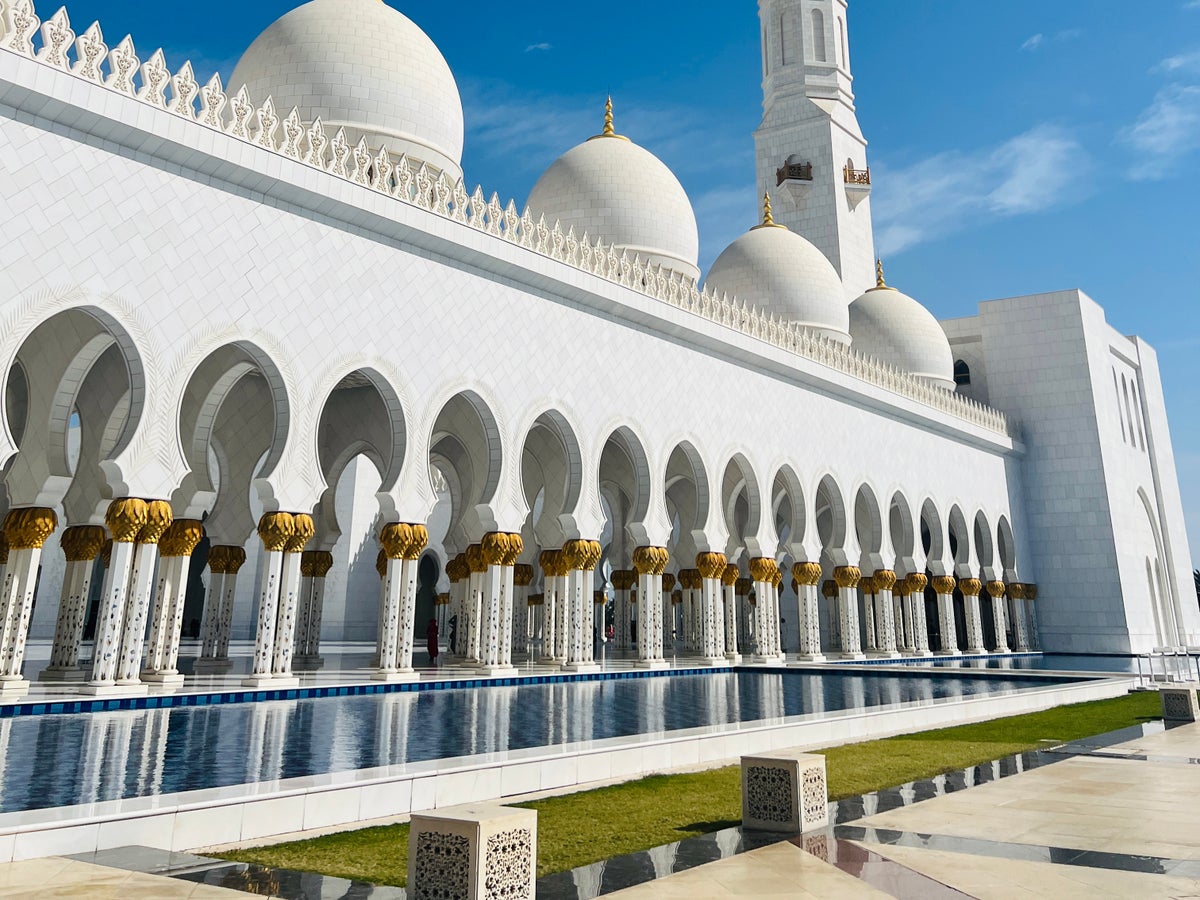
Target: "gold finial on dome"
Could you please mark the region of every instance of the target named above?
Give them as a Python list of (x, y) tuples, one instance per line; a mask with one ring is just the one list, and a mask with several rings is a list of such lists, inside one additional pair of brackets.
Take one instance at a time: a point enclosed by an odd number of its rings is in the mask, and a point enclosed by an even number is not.
[(877, 280), (876, 287), (871, 290), (888, 290), (893, 291), (896, 289), (889, 286), (885, 281), (883, 264), (881, 259), (876, 259), (876, 276)]
[(786, 226), (781, 225), (775, 222), (773, 218), (772, 207), (769, 191), (763, 194), (763, 223), (750, 230), (757, 230), (763, 228), (781, 228), (786, 230)]
[(615, 132), (614, 123), (613, 104), (611, 94), (607, 99), (605, 109), (604, 126), (601, 134), (589, 139), (594, 140), (601, 138), (615, 138), (621, 140), (628, 141), (629, 139)]

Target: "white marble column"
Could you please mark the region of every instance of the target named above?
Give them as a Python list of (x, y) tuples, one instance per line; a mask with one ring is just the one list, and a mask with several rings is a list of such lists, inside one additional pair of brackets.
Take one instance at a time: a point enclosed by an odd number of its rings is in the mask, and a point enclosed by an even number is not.
[(856, 567), (847, 566), (835, 568), (834, 579), (839, 593), (839, 630), (841, 638), (841, 655), (845, 658), (859, 659), (863, 658), (858, 618), (858, 586), (862, 576), (860, 570)]
[(292, 668), (297, 671), (317, 671), (323, 666), (323, 660), (320, 656), (320, 640), (323, 617), (323, 605), (327, 576), (333, 565), (332, 552), (318, 551), (304, 551), (301, 556), (301, 591), (298, 611), (297, 634)]
[(864, 648), (868, 654), (874, 654), (878, 649), (877, 635), (879, 618), (875, 600), (875, 589), (871, 577), (864, 577), (860, 581), (859, 586), (862, 596)]
[(484, 581), (488, 566), (485, 562), (481, 545), (475, 544), (467, 548), (466, 559), (469, 570), (467, 590), (467, 645), (465, 658), (468, 663), (477, 664), (483, 660), (481, 649), (486, 625), (483, 618), (486, 614), (486, 605), (484, 599)]
[(741, 662), (738, 635), (738, 602), (736, 588), (740, 575), (738, 567), (732, 564), (727, 564), (721, 578), (721, 603), (723, 610), (723, 625), (725, 645), (725, 660), (735, 666)]
[(151, 629), (145, 668), (141, 676), (144, 681), (163, 684), (181, 684), (184, 680), (177, 667), (188, 579), (192, 554), (204, 536), (204, 528), (199, 520), (175, 520), (159, 540), (159, 576), (151, 620)]
[(106, 540), (106, 533), (103, 527), (94, 525), (68, 527), (62, 535), (61, 544), (67, 561), (49, 666), (39, 674), (39, 680), (47, 682), (82, 681), (88, 676), (80, 664), (80, 651), (96, 557), (100, 554)]
[(940, 576), (933, 579), (933, 586), (937, 595), (938, 623), (942, 646), (941, 654), (957, 656), (962, 654), (958, 645), (953, 596), (953, 591), (956, 583), (954, 578), (949, 576)]
[(309, 515), (297, 512), (293, 517), (293, 533), (285, 546), (280, 574), (279, 598), (271, 666), (272, 686), (291, 686), (299, 683), (292, 670), (292, 663), (295, 644), (297, 611), (300, 597), (302, 555), (307, 545), (315, 534), (315, 524)]
[(1025, 598), (1025, 586), (1021, 583), (1011, 583), (1009, 587), (1013, 615), (1012, 617), (1015, 648), (1013, 648), (1015, 652), (1028, 652), (1031, 648), (1028, 625), (1027, 602)]
[(513, 569), (514, 640), (510, 651), (509, 664), (515, 663), (514, 654), (519, 654), (523, 657), (529, 656), (536, 631), (535, 607), (530, 605), (529, 589), (532, 584), (535, 574), (533, 566), (528, 564), (516, 564)]
[(895, 618), (895, 605), (893, 601), (893, 589), (897, 580), (895, 572), (887, 569), (881, 569), (876, 571), (871, 579), (875, 592), (878, 614), (879, 629), (877, 633), (877, 652), (880, 656), (894, 657), (899, 655), (897, 635), (898, 623)]
[(592, 625), (594, 621), (594, 608), (592, 586), (594, 571), (599, 562), (602, 550), (598, 542), (583, 540), (572, 540), (563, 546), (564, 564), (569, 569), (568, 584), (569, 638), (567, 659), (564, 667), (572, 671), (594, 671), (600, 667), (594, 662)]
[(542, 626), (541, 660), (545, 662), (556, 661), (558, 623), (558, 583), (557, 576), (561, 550), (543, 550), (539, 555), (538, 561), (543, 573), (543, 602), (541, 610)]
[(137, 545), (136, 540), (149, 518), (147, 502), (136, 498), (123, 498), (111, 502), (106, 514), (106, 524), (113, 541), (108, 567), (106, 571), (97, 619), (91, 681), (83, 689), (93, 694), (106, 694), (118, 691), (116, 683), (127, 604)]
[(661, 547), (643, 546), (634, 550), (633, 561), (638, 582), (638, 589), (636, 641), (639, 668), (664, 668), (667, 664), (664, 658), (663, 582), (662, 575), (669, 560), (667, 549)]
[(1002, 581), (995, 580), (987, 583), (986, 588), (991, 602), (995, 632), (995, 645), (994, 652), (1003, 654), (1011, 652), (1007, 638), (1006, 603), (1005, 595), (1006, 587)]
[(725, 664), (724, 608), (721, 589), (723, 576), (728, 563), (724, 554), (713, 552), (699, 553), (696, 560), (696, 571), (700, 581), (698, 610), (700, 618), (701, 653), (704, 660), (716, 664)]
[(479, 659), (483, 673), (495, 675), (509, 674), (514, 671), (511, 662), (512, 595), (514, 584), (514, 568), (516, 560), (523, 551), (523, 541), (518, 533), (490, 533), (485, 535), (481, 544), (483, 562), (487, 567), (483, 577), (483, 601)]
[(771, 596), (774, 578), (777, 567), (774, 560), (766, 558), (755, 558), (750, 560), (750, 569), (754, 584), (753, 588), (755, 600), (753, 610), (755, 651), (753, 661), (759, 663), (774, 662), (771, 637), (772, 627), (770, 621), (772, 610)]
[(797, 584), (799, 612), (799, 638), (798, 657), (800, 661), (811, 662), (823, 661), (820, 637), (820, 615), (818, 593), (822, 572), (820, 564), (813, 562), (801, 562), (793, 565), (793, 575)]
[(270, 685), (273, 673), (275, 640), (278, 623), (279, 605), (285, 550), (295, 530), (294, 517), (288, 512), (266, 513), (259, 522), (258, 534), (263, 546), (258, 589), (258, 608), (255, 647), (250, 677), (243, 680), (243, 686), (254, 687)]
[(958, 586), (963, 595), (965, 614), (967, 642), (965, 653), (972, 655), (987, 653), (984, 644), (980, 600), (979, 596), (983, 588), (982, 582), (975, 578), (959, 578)]
[(156, 579), (158, 567), (158, 542), (172, 522), (173, 514), (169, 503), (161, 500), (147, 501), (147, 521), (137, 536), (132, 569), (127, 595), (116, 680), (119, 686), (136, 686), (142, 684), (140, 677), (150, 608), (162, 577)]
[(206, 603), (206, 616), (211, 622), (211, 630), (206, 626), (206, 634), (202, 650), (202, 656), (195, 664), (194, 671), (196, 675), (216, 675), (228, 673), (233, 666), (229, 656), (229, 648), (238, 576), (247, 559), (244, 546), (218, 545), (210, 548), (208, 563), (211, 574)]
[(930, 656), (930, 650), (925, 601), (925, 590), (928, 584), (927, 575), (914, 573), (907, 576), (904, 583), (907, 597), (912, 610), (913, 634), (913, 652), (920, 656)]
[(0, 640), (0, 696), (20, 696), (28, 691), (29, 683), (22, 674), (29, 624), (37, 583), (38, 568), (44, 544), (57, 527), (57, 517), (53, 510), (46, 508), (22, 508), (9, 511), (3, 523), (3, 530), (9, 553), (0, 594), (0, 602), (4, 618), (2, 636)]
[(1036, 650), (1041, 650), (1040, 637), (1037, 616), (1038, 585), (1034, 583), (1023, 583), (1023, 592), (1025, 597), (1030, 648)]

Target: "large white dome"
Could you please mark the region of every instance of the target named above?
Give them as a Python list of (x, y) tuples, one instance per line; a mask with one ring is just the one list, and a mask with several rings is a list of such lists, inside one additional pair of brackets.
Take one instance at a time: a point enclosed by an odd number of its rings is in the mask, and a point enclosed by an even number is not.
[(393, 154), (405, 153), (438, 168), (454, 180), (461, 176), (464, 123), (461, 101), (453, 74), (437, 47), (415, 23), (380, 0), (312, 0), (277, 19), (246, 49), (230, 80), (231, 93), (245, 85), (252, 100), (260, 104), (270, 95), (283, 116), (295, 106), (306, 123), (320, 117), (330, 137), (343, 127), (353, 145), (364, 137), (374, 150), (386, 145)]
[(953, 356), (947, 336), (935, 317), (916, 300), (885, 285), (880, 264), (878, 285), (852, 302), (849, 307), (850, 329), (854, 349), (915, 375), (937, 386), (955, 390)]
[(771, 221), (768, 207), (764, 224), (739, 237), (722, 252), (709, 271), (705, 285), (717, 294), (726, 293), (754, 306), (764, 313), (796, 323), (841, 343), (849, 343), (849, 321), (843, 286), (837, 271), (821, 251), (803, 237)]
[(671, 170), (653, 154), (611, 131), (611, 107), (604, 133), (566, 152), (545, 171), (529, 195), (527, 206), (535, 219), (543, 215), (550, 226), (557, 220), (564, 231), (572, 227), (579, 236), (586, 232), (594, 243), (597, 237), (650, 263), (656, 263), (696, 280), (699, 276), (699, 238), (695, 214), (687, 194)]

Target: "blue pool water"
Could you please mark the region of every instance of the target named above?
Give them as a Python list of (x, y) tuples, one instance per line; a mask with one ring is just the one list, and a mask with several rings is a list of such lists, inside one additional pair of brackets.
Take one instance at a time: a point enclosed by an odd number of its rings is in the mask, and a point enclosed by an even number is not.
[(640, 735), (906, 702), (1013, 691), (1069, 681), (1060, 679), (954, 673), (902, 676), (865, 672), (861, 674), (741, 672), (621, 680), (527, 685), (168, 709), (22, 717), (0, 720), (3, 771), (0, 775), (0, 812), (12, 812), (261, 782), (392, 765)]
[[(1038, 654), (1029, 656), (1007, 657), (992, 657), (905, 662), (905, 665), (922, 666), (933, 665), (940, 668), (959, 669), (1002, 669), (1018, 671), (1049, 671), (1093, 673), (1137, 674), (1137, 658), (1130, 656), (1077, 655), (1064, 654)], [(1160, 671), (1164, 665), (1159, 659), (1155, 664)], [(1142, 661), (1143, 670), (1148, 672), (1147, 663)]]

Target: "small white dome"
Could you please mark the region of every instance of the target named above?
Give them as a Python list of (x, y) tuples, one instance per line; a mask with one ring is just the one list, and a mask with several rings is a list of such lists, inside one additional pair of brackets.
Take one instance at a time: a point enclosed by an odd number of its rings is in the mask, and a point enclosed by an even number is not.
[(408, 18), (379, 0), (311, 0), (274, 21), (245, 51), (230, 80), (231, 95), (244, 84), (252, 101), (260, 104), (270, 95), (282, 116), (296, 106), (306, 124), (319, 117), (331, 137), (343, 126), (352, 145), (364, 137), (373, 150), (386, 145), (394, 156), (403, 153), (445, 172), (452, 181), (460, 177), (464, 132), (463, 110), (456, 82), (442, 54), (426, 34)]
[(954, 360), (947, 336), (935, 317), (916, 300), (884, 284), (881, 265), (879, 266), (879, 286), (868, 291), (849, 305), (849, 324), (853, 349), (919, 377), (938, 387), (954, 390)]
[(586, 232), (593, 243), (598, 238), (649, 263), (655, 263), (698, 280), (699, 237), (695, 214), (687, 194), (671, 170), (654, 155), (612, 131), (610, 105), (604, 133), (569, 150), (548, 168), (530, 192), (527, 205), (535, 220), (543, 215), (549, 226), (558, 220), (564, 232), (573, 227), (578, 237)]
[(823, 253), (803, 237), (772, 222), (768, 205), (764, 223), (738, 238), (724, 250), (711, 267), (705, 285), (717, 294), (726, 293), (754, 306), (764, 313), (793, 322), (841, 343), (849, 343), (849, 321), (842, 282), (836, 270)]

